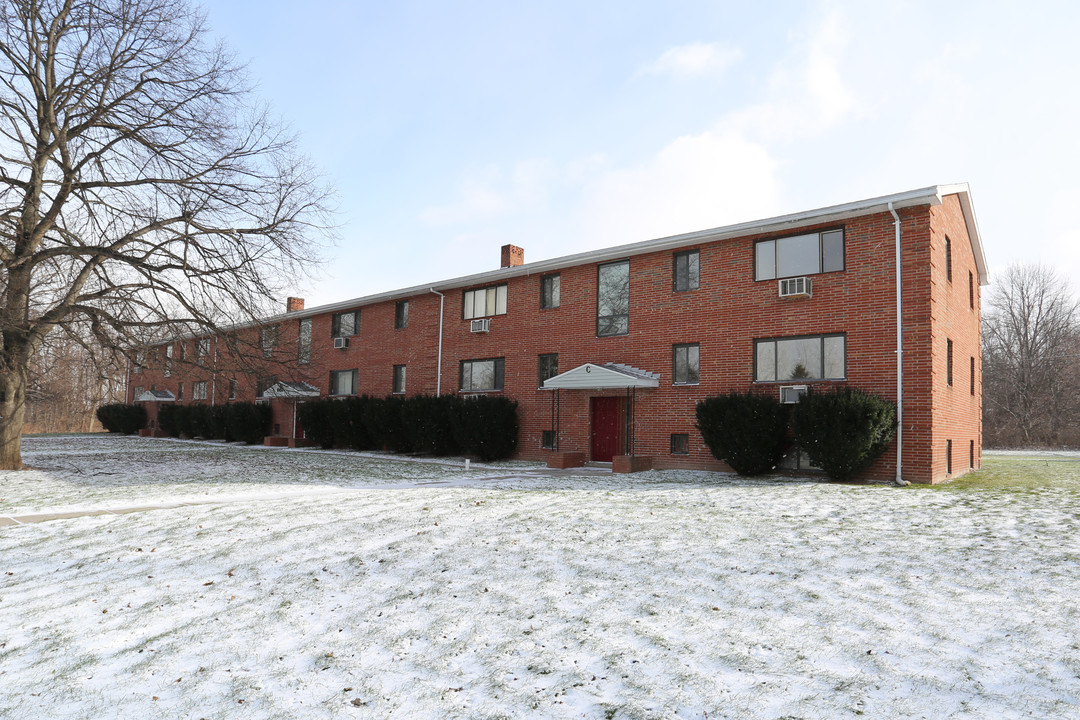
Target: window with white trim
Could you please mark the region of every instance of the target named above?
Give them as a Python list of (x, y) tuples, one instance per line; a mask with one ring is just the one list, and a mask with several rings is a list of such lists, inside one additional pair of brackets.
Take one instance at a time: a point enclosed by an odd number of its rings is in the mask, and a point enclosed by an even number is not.
[(759, 281), (780, 278), (808, 275), (845, 270), (844, 251), (844, 230), (831, 230), (827, 231), (759, 241), (755, 242), (755, 280)]
[(165, 354), (164, 377), (170, 377), (172, 373), (172, 362), (174, 354), (174, 347), (172, 343), (165, 346)]
[(505, 358), (489, 358), (491, 359), (467, 360), (461, 361), (460, 370), (460, 380), (459, 387), (462, 392), (501, 391), (504, 385)]
[(260, 328), (260, 346), (263, 358), (271, 358), (278, 344), (279, 334), (279, 326), (276, 325)]
[(755, 341), (755, 368), (754, 381), (761, 382), (844, 379), (846, 375), (846, 336), (842, 333), (829, 335), (760, 339)]
[(507, 284), (500, 285), (465, 291), (463, 299), (463, 317), (465, 320), (507, 314)]
[(192, 400), (206, 400), (208, 396), (208, 381), (198, 381), (193, 383), (192, 388)]

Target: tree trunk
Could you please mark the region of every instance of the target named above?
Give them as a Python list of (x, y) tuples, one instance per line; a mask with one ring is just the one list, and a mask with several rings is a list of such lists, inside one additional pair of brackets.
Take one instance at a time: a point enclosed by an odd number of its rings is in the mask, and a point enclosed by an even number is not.
[(23, 468), (21, 460), (21, 436), (24, 422), (26, 381), (24, 372), (17, 369), (0, 370), (0, 470), (19, 470)]

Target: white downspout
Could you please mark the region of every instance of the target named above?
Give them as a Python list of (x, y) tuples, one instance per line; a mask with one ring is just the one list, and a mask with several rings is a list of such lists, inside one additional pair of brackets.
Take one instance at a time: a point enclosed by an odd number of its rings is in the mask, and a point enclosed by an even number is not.
[(890, 200), (888, 208), (894, 219), (895, 235), (896, 291), (896, 332), (897, 388), (896, 392), (897, 402), (896, 465), (895, 484), (899, 486), (905, 486), (909, 484), (902, 476), (903, 418), (903, 337), (902, 314), (901, 232), (901, 221)]
[(436, 384), (436, 396), (441, 395), (441, 365), (442, 355), (443, 333), (443, 326), (444, 304), (445, 298), (444, 294), (434, 290), (433, 288), (429, 288), (429, 292), (438, 295), (440, 299), (438, 343)]

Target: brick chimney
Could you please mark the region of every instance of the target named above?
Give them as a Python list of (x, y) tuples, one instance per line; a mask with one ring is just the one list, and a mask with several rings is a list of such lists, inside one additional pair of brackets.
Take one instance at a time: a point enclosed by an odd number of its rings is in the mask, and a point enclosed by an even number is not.
[(304, 310), (305, 304), (305, 300), (302, 298), (292, 297), (288, 297), (286, 304), (286, 312), (290, 313)]
[(524, 249), (511, 244), (508, 244), (501, 247), (501, 267), (504, 268), (515, 266), (519, 266), (524, 264)]

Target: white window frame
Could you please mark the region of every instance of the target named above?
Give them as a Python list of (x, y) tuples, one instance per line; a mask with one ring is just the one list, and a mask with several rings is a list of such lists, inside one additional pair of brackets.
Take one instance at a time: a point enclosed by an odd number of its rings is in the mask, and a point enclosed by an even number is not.
[(208, 399), (208, 381), (197, 381), (192, 383), (192, 400), (204, 400)]

